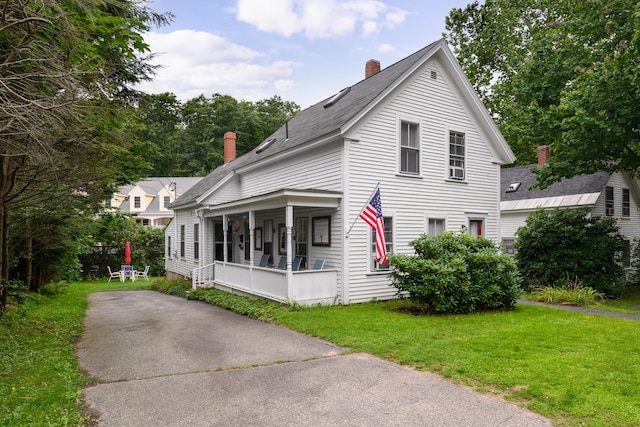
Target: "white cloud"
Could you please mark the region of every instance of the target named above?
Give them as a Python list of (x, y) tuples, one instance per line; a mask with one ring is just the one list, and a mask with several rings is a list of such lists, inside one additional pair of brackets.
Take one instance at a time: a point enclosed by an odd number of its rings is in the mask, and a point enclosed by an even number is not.
[(145, 40), (157, 55), (151, 62), (161, 66), (153, 82), (146, 82), (139, 85), (138, 89), (154, 93), (171, 92), (184, 101), (201, 95), (210, 96), (215, 93), (230, 95), (239, 100), (255, 101), (271, 97), (282, 87), (294, 87), (294, 82), (286, 83), (293, 73), (294, 68), (300, 64), (290, 61), (264, 61), (264, 54), (243, 46), (238, 45), (211, 33), (187, 30), (182, 30), (165, 34), (151, 33), (145, 34)]
[(382, 27), (393, 28), (402, 23), (407, 15), (406, 11), (387, 5), (381, 1), (375, 0), (271, 0), (267, 2), (263, 0), (238, 0), (237, 7), (237, 19), (250, 24), (262, 31), (277, 34), (288, 37), (296, 33), (304, 33), (306, 37), (314, 39), (319, 38), (338, 38), (353, 33), (359, 24), (362, 28), (362, 33), (365, 37), (378, 31)]
[(391, 45), (387, 44), (380, 44), (378, 47), (378, 51), (382, 53), (386, 53), (393, 52), (395, 51), (395, 47)]

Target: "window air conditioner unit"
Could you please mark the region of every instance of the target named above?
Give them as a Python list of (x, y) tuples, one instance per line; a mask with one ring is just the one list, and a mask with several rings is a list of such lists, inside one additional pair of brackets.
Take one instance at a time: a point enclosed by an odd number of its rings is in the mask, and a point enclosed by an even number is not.
[(463, 180), (464, 178), (464, 170), (463, 168), (455, 167), (450, 167), (450, 178), (455, 179)]

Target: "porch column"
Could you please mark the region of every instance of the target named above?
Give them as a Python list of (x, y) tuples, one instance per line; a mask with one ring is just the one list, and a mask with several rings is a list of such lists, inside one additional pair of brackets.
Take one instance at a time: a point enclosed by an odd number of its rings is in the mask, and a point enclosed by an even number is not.
[(255, 211), (251, 210), (249, 212), (249, 241), (245, 243), (250, 245), (249, 252), (250, 250), (250, 266), (253, 267), (254, 265), (254, 252), (253, 247), (255, 246), (254, 242), (255, 234)]
[(222, 217), (223, 239), (223, 263), (227, 264), (228, 258), (228, 249), (227, 238), (228, 222), (228, 218), (226, 214), (223, 214)]
[(293, 280), (292, 263), (292, 258), (294, 253), (293, 246), (292, 232), (293, 228), (293, 206), (287, 205), (286, 208), (286, 223), (287, 243), (286, 247), (287, 257), (287, 264), (286, 268), (287, 270), (286, 274), (287, 278), (287, 296), (288, 300), (291, 300), (293, 296), (293, 290), (291, 289)]

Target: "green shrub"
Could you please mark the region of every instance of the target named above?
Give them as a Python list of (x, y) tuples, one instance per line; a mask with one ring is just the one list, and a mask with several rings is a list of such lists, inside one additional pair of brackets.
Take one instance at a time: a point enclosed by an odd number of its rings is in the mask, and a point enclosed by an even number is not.
[[(171, 295), (184, 296), (186, 295), (186, 291), (190, 290), (192, 286), (191, 282), (187, 280), (176, 280), (158, 279), (153, 281), (151, 285), (151, 289), (157, 291)], [(180, 288), (182, 292), (178, 291)]]
[(556, 209), (554, 210), (539, 210), (530, 214), (525, 225), (516, 232), (517, 238), (515, 245), (518, 270), (526, 283), (561, 288), (565, 285), (567, 277), (578, 277), (587, 286), (612, 297), (620, 295), (624, 290), (623, 275), (624, 271), (621, 265), (622, 255), (625, 249), (625, 243), (614, 220), (597, 217), (588, 217), (586, 209)]
[(462, 233), (447, 232), (434, 237), (424, 235), (410, 243), (417, 255), (390, 255), (392, 285), (397, 288), (399, 296), (407, 295), (413, 306), (422, 310), (438, 313), (465, 313), (482, 310), (513, 307), (520, 293), (520, 280), (517, 274), (514, 261), (508, 256), (500, 254), (498, 246), (492, 241)]

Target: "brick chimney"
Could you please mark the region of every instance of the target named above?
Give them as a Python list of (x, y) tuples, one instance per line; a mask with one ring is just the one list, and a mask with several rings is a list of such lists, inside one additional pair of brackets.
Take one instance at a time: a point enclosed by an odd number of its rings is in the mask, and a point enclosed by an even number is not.
[(550, 149), (549, 145), (538, 146), (538, 167), (542, 167), (546, 165), (546, 164), (550, 158)]
[(236, 159), (236, 134), (233, 132), (226, 132), (224, 135), (224, 162), (225, 164), (232, 160)]
[(365, 78), (368, 78), (372, 76), (380, 71), (380, 63), (379, 61), (374, 59), (370, 59), (366, 64), (365, 73)]

